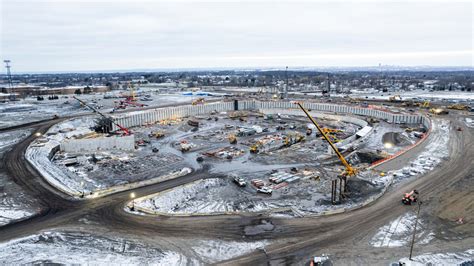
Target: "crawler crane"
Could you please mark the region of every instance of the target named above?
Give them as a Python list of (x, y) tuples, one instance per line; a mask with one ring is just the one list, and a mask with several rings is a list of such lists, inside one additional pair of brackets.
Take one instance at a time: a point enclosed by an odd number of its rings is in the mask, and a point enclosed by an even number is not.
[[(328, 143), (339, 159), (344, 166), (345, 168), (344, 172), (340, 175), (341, 181), (341, 189), (344, 188), (344, 192), (346, 190), (347, 178), (353, 176), (357, 175), (357, 169), (351, 166), (337, 148), (332, 142), (328, 136), (328, 134), (319, 125), (309, 113), (302, 105), (300, 102), (295, 102), (298, 106), (306, 115), (309, 119), (315, 126), (323, 137)], [(335, 191), (334, 193), (335, 188), (333, 188), (333, 198), (332, 200), (334, 203), (335, 199)], [(344, 184), (342, 187), (342, 180), (344, 180)], [(340, 191), (340, 196), (342, 199), (342, 194)]]

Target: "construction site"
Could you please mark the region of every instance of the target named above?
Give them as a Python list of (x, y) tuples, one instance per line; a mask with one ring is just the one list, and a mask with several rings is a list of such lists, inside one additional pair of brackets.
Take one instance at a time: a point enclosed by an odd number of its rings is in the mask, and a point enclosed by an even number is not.
[[(137, 111), (122, 115), (105, 114), (80, 99), (74, 98), (99, 116), (73, 119), (57, 124), (33, 143), (27, 153), (27, 158), (54, 185), (78, 198), (93, 198), (129, 188), (176, 178), (197, 171), (207, 171), (207, 178), (142, 198), (134, 200), (134, 211), (167, 215), (211, 214), (255, 212), (294, 217), (319, 215), (340, 209), (355, 208), (382, 194), (393, 181), (394, 174), (373, 169), (375, 165), (410, 148), (422, 140), (431, 129), (431, 122), (426, 116), (395, 112), (381, 108), (361, 108), (334, 104), (282, 101), (273, 102), (239, 101), (208, 103), (202, 100), (184, 106)], [(419, 171), (415, 169), (402, 171), (398, 176)]]
[[(220, 99), (197, 97), (185, 102), (163, 107), (143, 108), (134, 103), (132, 110), (113, 112), (99, 108), (85, 97), (73, 96), (82, 111), (73, 117), (55, 118), (47, 122), (47, 126), (34, 129), (22, 129), (22, 136), (5, 135), (7, 145), (22, 143), (26, 161), (46, 184), (47, 189), (64, 195), (63, 204), (71, 204), (70, 212), (85, 204), (117, 198), (112, 208), (99, 216), (100, 221), (124, 217), (115, 227), (120, 228), (120, 223), (134, 223), (140, 229), (143, 224), (154, 228), (153, 219), (160, 219), (160, 227), (170, 228), (182, 222), (189, 223), (186, 230), (211, 222), (213, 229), (204, 227), (218, 236), (224, 231), (232, 232), (230, 239), (217, 242), (212, 238), (194, 238), (178, 250), (161, 243), (156, 251), (163, 260), (175, 264), (190, 263), (194, 264), (222, 262), (224, 258), (230, 262), (244, 263), (254, 256), (258, 261), (263, 260), (257, 250), (274, 246), (287, 248), (285, 241), (292, 238), (293, 224), (299, 234), (327, 219), (343, 215), (350, 219), (381, 204), (395, 204), (400, 214), (371, 227), (365, 238), (368, 248), (393, 250), (408, 245), (412, 231), (420, 248), (434, 245), (458, 231), (440, 231), (440, 224), (427, 215), (420, 217), (413, 211), (427, 198), (424, 186), (410, 184), (441, 170), (454, 151), (450, 143), (461, 141), (459, 137), (471, 128), (470, 119), (452, 120), (452, 112), (467, 115), (469, 110), (461, 104), (445, 106), (427, 101), (414, 102), (398, 97), (368, 104), (352, 99), (331, 102), (304, 98), (290, 99), (255, 100), (247, 98)], [(15, 196), (7, 194), (4, 204), (13, 206), (2, 223), (8, 224), (17, 219), (29, 219), (48, 210), (34, 207), (42, 203), (27, 199), (28, 209), (13, 204)], [(77, 236), (74, 232), (53, 230), (16, 243), (22, 247), (32, 241), (46, 242), (37, 247), (47, 249), (48, 241), (66, 244), (62, 239), (95, 238), (91, 235)], [(452, 221), (465, 233), (472, 218), (460, 209), (450, 214), (427, 204), (428, 208), (440, 213), (440, 217)], [(351, 258), (334, 254), (334, 248), (318, 250), (311, 261), (336, 261), (345, 263)], [(78, 219), (81, 225), (96, 228), (94, 215)], [(101, 240), (110, 245), (119, 245), (116, 234)], [(199, 255), (198, 259), (186, 250), (190, 244)], [(138, 102), (131, 92), (126, 102)], [(459, 256), (466, 256), (471, 251), (459, 250)], [(97, 246), (90, 245), (91, 252), (100, 252)], [(140, 246), (147, 237), (140, 237), (136, 245)], [(141, 256), (136, 258), (140, 263), (149, 260)], [(18, 167), (10, 158), (8, 167)], [(7, 245), (6, 249), (17, 252), (15, 247)], [(29, 132), (29, 141), (22, 142)], [(369, 217), (377, 216), (377, 212), (371, 212)], [(459, 241), (466, 242), (468, 238), (461, 237)], [(237, 217), (248, 217), (236, 222)], [(13, 148), (12, 153), (22, 155)], [(187, 219), (197, 219), (197, 224)]]

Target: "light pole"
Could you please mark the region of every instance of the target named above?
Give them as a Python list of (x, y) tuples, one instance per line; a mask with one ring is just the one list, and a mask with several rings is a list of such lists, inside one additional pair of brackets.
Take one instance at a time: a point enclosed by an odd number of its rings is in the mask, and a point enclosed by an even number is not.
[(130, 209), (132, 211), (134, 211), (134, 200), (135, 196), (136, 196), (134, 192), (133, 191), (130, 195), (130, 197), (132, 200), (132, 205)]
[(414, 244), (415, 241), (416, 231), (418, 221), (420, 210), (422, 203), (420, 200), (418, 203), (418, 208), (416, 217), (415, 222), (413, 233), (411, 244), (410, 251), (409, 260), (412, 260), (412, 256)]

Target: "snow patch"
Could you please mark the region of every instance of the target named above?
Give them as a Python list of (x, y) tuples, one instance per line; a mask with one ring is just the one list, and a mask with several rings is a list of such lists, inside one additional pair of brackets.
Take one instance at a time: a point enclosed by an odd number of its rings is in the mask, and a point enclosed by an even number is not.
[[(377, 247), (397, 247), (406, 246), (411, 240), (412, 234), (414, 229), (415, 221), (416, 217), (414, 213), (410, 212), (397, 218), (388, 224), (379, 229), (379, 230), (370, 241), (370, 245)], [(418, 221), (416, 238), (415, 239), (416, 243), (421, 244), (427, 244), (434, 238), (434, 234), (431, 230), (426, 230), (423, 222), (420, 218)]]

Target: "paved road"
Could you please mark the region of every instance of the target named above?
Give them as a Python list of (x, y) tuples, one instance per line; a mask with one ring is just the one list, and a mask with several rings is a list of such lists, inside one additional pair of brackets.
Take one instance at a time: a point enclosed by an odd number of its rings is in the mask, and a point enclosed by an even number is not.
[[(4, 163), (9, 175), (32, 196), (40, 200), (44, 210), (34, 217), (15, 223), (0, 228), (0, 242), (6, 241), (11, 239), (36, 233), (41, 230), (75, 224), (79, 218), (87, 216), (99, 223), (101, 227), (120, 232), (151, 237), (198, 237), (243, 240), (245, 226), (259, 224), (263, 219), (270, 222), (276, 227), (271, 231), (266, 231), (253, 236), (246, 236), (246, 239), (256, 240), (263, 239), (275, 239), (286, 240), (266, 247), (267, 255), (258, 251), (222, 263), (225, 264), (264, 264), (269, 260), (280, 263), (299, 263), (305, 260), (320, 249), (338, 245), (346, 241), (359, 238), (406, 212), (407, 207), (400, 204), (400, 195), (416, 187), (426, 200), (436, 197), (445, 187), (473, 172), (474, 145), (472, 132), (453, 117), (452, 122), (454, 127), (463, 126), (464, 131), (455, 131), (450, 139), (451, 145), (450, 158), (435, 170), (419, 178), (390, 189), (384, 196), (371, 205), (352, 212), (317, 218), (288, 219), (269, 217), (265, 215), (232, 215), (185, 217), (166, 217), (143, 215), (134, 215), (124, 211), (123, 206), (129, 199), (130, 190), (91, 200), (79, 201), (59, 192), (49, 185), (24, 159), (24, 153), (30, 142), (34, 139), (32, 135), (15, 146), (6, 154)], [(209, 176), (206, 168), (186, 176), (133, 190), (138, 197), (161, 191)], [(27, 126), (37, 132), (44, 132), (57, 121), (47, 121)], [(413, 156), (409, 153), (402, 156)]]

